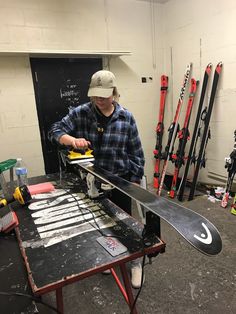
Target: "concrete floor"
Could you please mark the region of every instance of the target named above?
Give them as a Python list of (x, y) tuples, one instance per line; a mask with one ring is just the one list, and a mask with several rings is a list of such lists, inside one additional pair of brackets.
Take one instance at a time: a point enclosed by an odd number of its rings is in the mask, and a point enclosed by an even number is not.
[[(236, 313), (236, 231), (236, 216), (232, 215), (229, 210), (221, 208), (218, 202), (214, 203), (208, 201), (206, 195), (196, 197), (192, 202), (180, 203), (209, 219), (220, 231), (223, 243), (223, 251), (218, 255), (211, 258), (200, 253), (192, 247), (172, 228), (166, 223), (162, 221), (162, 238), (167, 243), (166, 252), (154, 258), (152, 265), (145, 266), (145, 273), (146, 279), (137, 302), (137, 307), (138, 313), (146, 314), (161, 313), (166, 314), (171, 313), (180, 314), (184, 313), (189, 314), (207, 313), (211, 314), (231, 314)], [(65, 287), (63, 290), (66, 314), (112, 314), (129, 313), (129, 310), (111, 275), (105, 275), (99, 274), (75, 284)], [(53, 294), (44, 296), (43, 300), (52, 304), (56, 301)], [(40, 313), (48, 314), (53, 312), (40, 305)]]

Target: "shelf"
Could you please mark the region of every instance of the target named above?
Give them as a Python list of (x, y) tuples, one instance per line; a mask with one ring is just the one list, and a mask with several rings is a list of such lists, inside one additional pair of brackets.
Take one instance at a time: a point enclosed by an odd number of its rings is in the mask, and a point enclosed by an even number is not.
[(131, 51), (92, 51), (86, 50), (88, 51), (67, 50), (23, 50), (21, 51), (0, 51), (0, 56), (28, 56), (34, 58), (32, 57), (53, 58), (73, 58), (90, 57), (94, 57), (115, 56), (117, 57), (125, 55), (131, 55)]

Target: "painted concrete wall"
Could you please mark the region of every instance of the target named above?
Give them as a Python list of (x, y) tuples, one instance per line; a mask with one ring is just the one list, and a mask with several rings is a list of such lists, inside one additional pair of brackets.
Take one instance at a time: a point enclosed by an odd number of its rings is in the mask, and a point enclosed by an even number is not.
[[(167, 62), (166, 72), (170, 74), (173, 93), (169, 99), (170, 107), (175, 110), (179, 94), (179, 85), (182, 79), (182, 74), (188, 62), (193, 62), (193, 68), (192, 75), (202, 83), (205, 67), (210, 61), (213, 65), (213, 71), (219, 61), (223, 61), (223, 69), (219, 84), (211, 120), (211, 135), (212, 137), (207, 146), (207, 162), (206, 169), (202, 169), (200, 173), (200, 180), (204, 182), (213, 183), (224, 183), (226, 174), (224, 166), (224, 158), (232, 151), (233, 145), (233, 133), (236, 128), (236, 108), (235, 104), (236, 96), (236, 38), (235, 34), (236, 24), (236, 2), (232, 0), (227, 0), (223, 2), (219, 0), (198, 1), (188, 0), (170, 0), (164, 6), (164, 28), (165, 40), (164, 45)], [(200, 93), (198, 94), (193, 112), (191, 126), (191, 130), (193, 126)], [(210, 89), (207, 95), (206, 105), (209, 100)], [(184, 109), (181, 115), (184, 116)], [(171, 115), (167, 115), (169, 120)], [(172, 52), (172, 60), (170, 56)]]
[[(154, 4), (145, 1), (125, 0), (68, 0), (31, 0), (13, 0), (7, 1), (0, 0), (0, 53), (0, 117), (0, 137), (1, 143), (9, 143), (1, 147), (1, 160), (22, 156), (29, 169), (29, 176), (42, 174), (44, 170), (37, 115), (29, 60), (27, 56), (6, 56), (3, 51), (38, 50), (50, 51), (54, 50), (95, 51), (105, 50), (112, 51), (123, 50), (132, 52), (132, 56), (125, 56), (120, 58), (114, 57), (105, 60), (104, 67), (108, 68), (116, 74), (119, 86), (119, 91), (121, 95), (120, 103), (133, 112), (136, 119), (146, 155), (146, 170), (149, 180), (152, 180), (153, 164), (153, 158), (152, 154), (155, 138), (156, 113), (159, 105), (159, 82), (157, 68), (153, 62), (155, 58), (153, 30), (153, 16)], [(152, 82), (145, 84), (141, 83), (141, 76), (153, 78)]]
[[(188, 62), (193, 62), (193, 77), (202, 80), (205, 66), (211, 61), (214, 66), (221, 60), (224, 65), (211, 122), (212, 137), (207, 149), (207, 168), (201, 172), (200, 179), (206, 182), (218, 182), (220, 177), (225, 175), (224, 164), (224, 157), (231, 151), (233, 142), (232, 136), (235, 125), (235, 83), (236, 39), (234, 32), (236, 21), (236, 3), (232, 0), (221, 1), (217, 0), (200, 1), (186, 0), (171, 0), (163, 4), (152, 1), (126, 0), (37, 0), (0, 0), (0, 139), (2, 144), (0, 156), (1, 160), (21, 156), (28, 166), (30, 176), (42, 174), (44, 169), (32, 79), (28, 56), (7, 56), (2, 52), (25, 50), (42, 50), (46, 51), (59, 50), (113, 50), (132, 51), (132, 56), (114, 57), (105, 60), (104, 67), (108, 68), (116, 74), (121, 95), (120, 103), (133, 112), (138, 125), (145, 152), (146, 162), (146, 173), (151, 183), (153, 172), (153, 149), (155, 145), (155, 134), (159, 105), (160, 74), (164, 73), (169, 76), (170, 83), (165, 121), (166, 131), (173, 116), (177, 103), (184, 70)], [(141, 83), (141, 77), (152, 77), (152, 81), (145, 84)], [(194, 109), (191, 123), (192, 127), (196, 109)], [(196, 98), (195, 106), (199, 102)]]

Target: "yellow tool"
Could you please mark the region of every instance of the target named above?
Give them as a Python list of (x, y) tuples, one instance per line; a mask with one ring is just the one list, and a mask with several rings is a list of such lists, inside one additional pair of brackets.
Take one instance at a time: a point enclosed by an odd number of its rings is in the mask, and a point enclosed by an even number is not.
[(13, 194), (13, 197), (9, 199), (6, 198), (0, 199), (0, 208), (6, 206), (6, 205), (11, 203), (15, 201), (17, 201), (21, 204), (23, 205), (28, 203), (32, 198), (27, 186), (26, 185), (22, 185), (22, 186), (16, 188)]
[(75, 160), (94, 160), (94, 156), (92, 154), (93, 151), (91, 149), (83, 150), (77, 149), (79, 150), (70, 150), (68, 153), (67, 157), (70, 161)]

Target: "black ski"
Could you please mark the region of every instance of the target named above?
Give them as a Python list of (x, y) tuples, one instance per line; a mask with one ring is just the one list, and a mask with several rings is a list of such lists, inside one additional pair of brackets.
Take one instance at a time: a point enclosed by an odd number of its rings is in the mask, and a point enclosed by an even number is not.
[(208, 140), (209, 132), (209, 128), (210, 120), (214, 102), (217, 89), (218, 83), (222, 68), (222, 62), (221, 62), (217, 64), (214, 75), (211, 92), (209, 103), (205, 120), (203, 133), (200, 146), (199, 151), (198, 157), (194, 173), (194, 175), (192, 183), (188, 200), (192, 200), (194, 197), (197, 182), (199, 171), (200, 170), (203, 157), (205, 154), (206, 145)]
[(222, 243), (220, 235), (215, 226), (205, 218), (193, 211), (162, 197), (158, 197), (146, 190), (107, 171), (101, 168), (95, 166), (90, 163), (82, 163), (77, 165), (83, 170), (92, 174), (104, 182), (108, 183), (138, 202), (151, 212), (163, 219), (168, 223), (187, 240), (190, 244), (203, 253), (210, 255), (216, 255), (222, 250)]
[(186, 163), (183, 176), (179, 187), (178, 194), (178, 200), (182, 201), (187, 180), (187, 178), (190, 166), (192, 160), (193, 152), (194, 152), (198, 135), (198, 130), (203, 106), (206, 93), (207, 89), (208, 82), (210, 75), (212, 67), (212, 63), (209, 63), (206, 68), (205, 71), (201, 92), (196, 119), (192, 136), (192, 138)]

